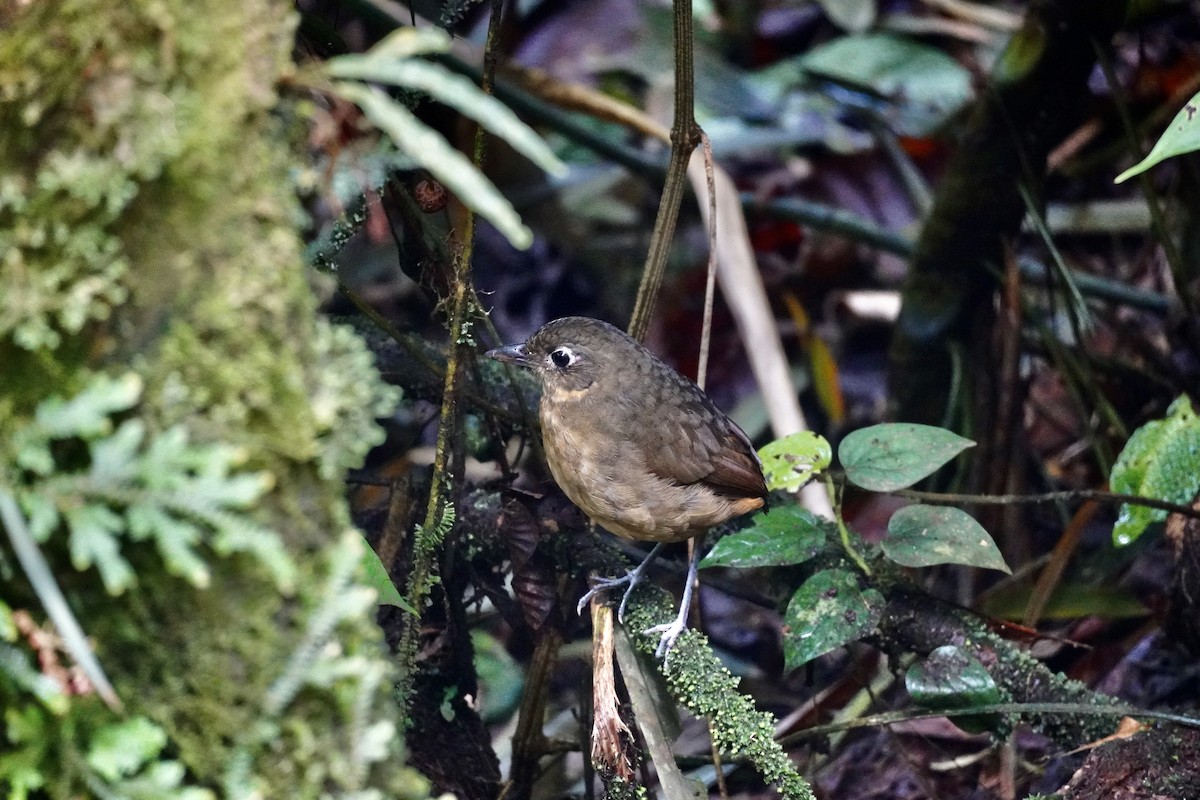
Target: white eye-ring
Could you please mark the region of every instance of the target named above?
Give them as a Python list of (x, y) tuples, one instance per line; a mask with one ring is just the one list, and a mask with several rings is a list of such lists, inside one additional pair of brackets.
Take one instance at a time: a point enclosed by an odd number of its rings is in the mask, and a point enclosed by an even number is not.
[(552, 350), (549, 355), (551, 362), (560, 369), (564, 369), (576, 362), (578, 358), (573, 351), (566, 347), (561, 346)]

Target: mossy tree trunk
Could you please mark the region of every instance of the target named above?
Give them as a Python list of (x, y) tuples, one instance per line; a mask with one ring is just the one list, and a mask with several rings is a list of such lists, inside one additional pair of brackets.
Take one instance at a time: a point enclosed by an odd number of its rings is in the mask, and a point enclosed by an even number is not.
[[(360, 540), (349, 528), (339, 477), (379, 436), (373, 419), (393, 402), (356, 335), (319, 320), (301, 256), (301, 214), (289, 176), (304, 116), (276, 90), (290, 69), (295, 15), (289, 3), (245, 0), (26, 3), (0, 0), (0, 415), (0, 490), (22, 500), (25, 515), (41, 498), (60, 515), (31, 530), (125, 707), (111, 712), (93, 693), (71, 696), (38, 677), (29, 637), (17, 631), (13, 619), (46, 620), (38, 594), (8, 548), (16, 530), (0, 540), (0, 708), (0, 788), (16, 794), (39, 786), (56, 796), (130, 792), (134, 781), (180, 792), (316, 797), (377, 787), (396, 795), (425, 792), (398, 764), (388, 665), (372, 616), (373, 594), (357, 582)], [(50, 395), (69, 398), (94, 385), (98, 375), (124, 376), (138, 398), (108, 415), (93, 441), (54, 440), (52, 472), (29, 468), (28, 443), (48, 430), (36, 414)], [(105, 492), (80, 489), (104, 467), (98, 455), (111, 430), (144, 432), (129, 462), (144, 466), (176, 443), (178, 475), (144, 474)], [(237, 477), (252, 476), (261, 484), (252, 507), (208, 507), (199, 495), (163, 499), (157, 525), (134, 520), (159, 478), (201, 488), (244, 486)], [(202, 566), (172, 560), (171, 534), (180, 535)], [(125, 590), (97, 566), (120, 562), (134, 570)], [(103, 523), (88, 530), (65, 502), (71, 500)]]

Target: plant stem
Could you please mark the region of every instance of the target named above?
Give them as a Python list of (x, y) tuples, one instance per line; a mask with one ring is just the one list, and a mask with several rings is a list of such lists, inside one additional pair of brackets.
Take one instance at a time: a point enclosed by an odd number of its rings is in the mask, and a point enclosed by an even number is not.
[(826, 471), (823, 476), (826, 487), (834, 509), (835, 522), (838, 528), (842, 545), (847, 555), (864, 574), (868, 577), (872, 576), (872, 571), (866, 562), (853, 545), (848, 527), (845, 525), (841, 510), (842, 506), (840, 495), (830, 473)]

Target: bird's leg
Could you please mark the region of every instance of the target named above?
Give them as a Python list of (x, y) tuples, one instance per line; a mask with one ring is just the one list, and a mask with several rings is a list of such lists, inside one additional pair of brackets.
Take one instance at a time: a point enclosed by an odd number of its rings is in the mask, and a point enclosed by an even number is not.
[(682, 598), (679, 611), (674, 621), (668, 624), (654, 626), (646, 630), (645, 634), (661, 633), (661, 637), (655, 652), (656, 658), (663, 658), (672, 646), (677, 638), (686, 628), (687, 619), (690, 611), (693, 588), (695, 584), (700, 558), (702, 552), (700, 542), (696, 541), (693, 546)]
[(582, 614), (584, 608), (596, 594), (609, 591), (620, 586), (627, 586), (624, 593), (618, 609), (618, 621), (623, 622), (623, 615), (632, 591), (642, 579), (645, 571), (653, 560), (657, 557), (666, 542), (658, 542), (637, 567), (629, 571), (623, 576), (616, 578), (596, 578), (590, 589), (582, 596), (577, 605), (577, 613)]

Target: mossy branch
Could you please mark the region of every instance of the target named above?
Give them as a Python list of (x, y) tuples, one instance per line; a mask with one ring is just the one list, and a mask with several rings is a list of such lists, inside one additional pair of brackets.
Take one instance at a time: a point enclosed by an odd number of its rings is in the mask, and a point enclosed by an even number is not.
[[(815, 795), (774, 737), (775, 719), (770, 713), (757, 710), (752, 699), (739, 691), (738, 681), (721, 663), (710, 646), (707, 637), (691, 628), (683, 632), (669, 651), (661, 667), (669, 688), (676, 700), (694, 714), (708, 720), (715, 747), (730, 757), (748, 759), (787, 800), (814, 800)], [(660, 640), (657, 635), (643, 633), (648, 629), (671, 620), (675, 614), (666, 594), (657, 590), (640, 590), (631, 603), (625, 617), (625, 625), (638, 649), (652, 656)]]

